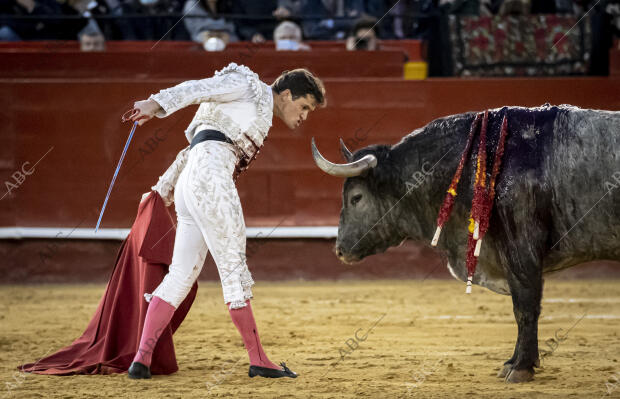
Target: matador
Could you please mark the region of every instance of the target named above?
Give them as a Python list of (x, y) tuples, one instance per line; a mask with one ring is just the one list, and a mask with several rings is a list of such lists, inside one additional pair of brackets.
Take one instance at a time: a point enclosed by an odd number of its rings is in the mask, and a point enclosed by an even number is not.
[(258, 75), (245, 66), (232, 63), (209, 78), (187, 81), (152, 95), (148, 99), (134, 103), (135, 114), (131, 119), (141, 125), (155, 116), (162, 118), (192, 104), (201, 104), (185, 133), (190, 145), (180, 151), (172, 164), (151, 188), (160, 194), (166, 204), (175, 203), (177, 223), (172, 261), (162, 282), (153, 292), (143, 294), (149, 304), (138, 350), (128, 371), (129, 378), (151, 378), (150, 365), (158, 335), (169, 322), (176, 308), (181, 304), (200, 273), (209, 250), (218, 268), (224, 299), (234, 324), (240, 332), (250, 359), (249, 377), (298, 377), (282, 362), (280, 367), (269, 360), (262, 347), (250, 303), (254, 282), (246, 262), (246, 228), (235, 181), (239, 173), (247, 168), (263, 146), (274, 116), (279, 117), (291, 130), (299, 127), (311, 111), (325, 104), (325, 90), (322, 81), (306, 69), (285, 70), (270, 86), (261, 81)]

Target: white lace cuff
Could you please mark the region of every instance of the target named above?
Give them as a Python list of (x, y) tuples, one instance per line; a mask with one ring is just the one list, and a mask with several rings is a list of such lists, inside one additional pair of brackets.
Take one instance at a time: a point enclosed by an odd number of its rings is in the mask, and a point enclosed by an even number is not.
[(229, 309), (239, 309), (247, 306), (247, 303), (244, 301), (232, 301), (231, 303), (230, 301)]

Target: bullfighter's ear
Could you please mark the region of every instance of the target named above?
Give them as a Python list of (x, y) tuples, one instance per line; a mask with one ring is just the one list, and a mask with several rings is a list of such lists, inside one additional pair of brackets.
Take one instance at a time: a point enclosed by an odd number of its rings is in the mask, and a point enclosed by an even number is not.
[(346, 146), (341, 137), (340, 139), (340, 147), (341, 153), (343, 157), (346, 162), (351, 162), (353, 156), (351, 152)]

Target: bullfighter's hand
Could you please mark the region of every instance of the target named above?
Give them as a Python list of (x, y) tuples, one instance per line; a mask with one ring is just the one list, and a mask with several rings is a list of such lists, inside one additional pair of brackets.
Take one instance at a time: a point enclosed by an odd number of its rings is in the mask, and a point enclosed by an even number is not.
[(131, 118), (132, 121), (138, 121), (138, 125), (142, 125), (153, 117), (161, 108), (159, 104), (155, 101), (150, 99), (148, 100), (138, 101), (134, 103), (134, 110), (138, 111)]
[(150, 191), (145, 193), (144, 193), (141, 198), (140, 203), (144, 202), (144, 200), (148, 197), (151, 192)]

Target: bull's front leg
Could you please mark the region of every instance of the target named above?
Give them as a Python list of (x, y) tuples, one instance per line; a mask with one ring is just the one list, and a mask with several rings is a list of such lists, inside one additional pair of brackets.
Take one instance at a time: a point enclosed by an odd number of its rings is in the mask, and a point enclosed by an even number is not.
[(514, 352), (512, 358), (507, 361), (498, 376), (505, 377), (506, 382), (518, 383), (533, 380), (535, 366), (539, 366), (538, 343), (538, 321), (541, 309), (542, 288), (543, 284), (542, 275), (542, 257), (547, 236), (544, 227), (544, 218), (535, 211), (536, 207), (528, 207), (516, 208), (509, 206), (499, 208), (500, 224), (495, 231), (504, 235), (500, 240), (500, 259), (504, 265), (513, 303), (513, 310), (518, 327), (518, 334)]
[(542, 278), (533, 274), (530, 278), (523, 276), (515, 276), (509, 277), (509, 284), (511, 291), (513, 306), (513, 310), (518, 327), (518, 334), (513, 357), (507, 361), (504, 367), (505, 381), (514, 383), (532, 381), (534, 374), (534, 367), (539, 366), (538, 343), (538, 319), (540, 314), (542, 291)]

